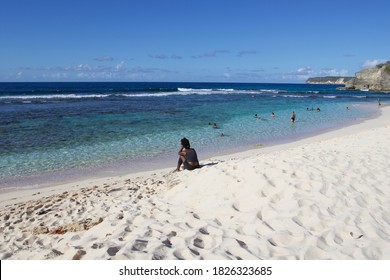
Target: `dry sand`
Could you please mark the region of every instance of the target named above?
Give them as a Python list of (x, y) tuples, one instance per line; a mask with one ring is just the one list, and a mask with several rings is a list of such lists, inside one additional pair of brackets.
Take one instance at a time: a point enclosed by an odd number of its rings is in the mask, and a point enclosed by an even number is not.
[(119, 177), (83, 181), (40, 189), (22, 190), (0, 194), (0, 259), (138, 259), (179, 260), (220, 259), (390, 259), (390, 107), (384, 107), (379, 118), (346, 128), (288, 144), (274, 147), (257, 149), (234, 155), (216, 157), (201, 161), (202, 168), (192, 171), (173, 172), (174, 164), (168, 169)]

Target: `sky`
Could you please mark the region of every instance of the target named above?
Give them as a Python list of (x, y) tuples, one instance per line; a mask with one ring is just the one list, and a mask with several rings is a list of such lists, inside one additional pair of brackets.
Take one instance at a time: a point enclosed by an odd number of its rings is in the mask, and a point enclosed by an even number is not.
[(126, 0), (0, 0), (0, 82), (65, 82), (69, 81), (174, 82), (220, 82), (303, 83), (308, 77), (329, 76), (353, 76), (357, 71), (390, 60), (390, 0), (329, 0), (325, 1), (303, 0)]

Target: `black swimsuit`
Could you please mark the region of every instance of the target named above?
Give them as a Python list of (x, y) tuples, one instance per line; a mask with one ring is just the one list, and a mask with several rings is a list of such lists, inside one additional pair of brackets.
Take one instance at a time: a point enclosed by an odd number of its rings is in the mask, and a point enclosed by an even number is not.
[(199, 164), (198, 166), (194, 166), (188, 163), (191, 162), (198, 162), (198, 160), (196, 152), (194, 149), (191, 149), (191, 152), (187, 153), (187, 150), (185, 156), (186, 160), (183, 163), (185, 169), (191, 170), (195, 169), (199, 167)]

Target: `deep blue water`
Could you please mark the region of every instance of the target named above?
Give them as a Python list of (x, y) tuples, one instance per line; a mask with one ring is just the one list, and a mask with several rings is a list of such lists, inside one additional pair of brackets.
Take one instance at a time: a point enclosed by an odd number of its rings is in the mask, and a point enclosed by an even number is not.
[[(377, 106), (378, 97), (383, 103), (390, 100), (390, 94), (339, 90), (333, 85), (279, 84), (186, 83), (0, 83), (0, 188), (55, 179), (61, 180), (68, 176), (88, 176), (102, 172), (113, 174), (119, 170), (129, 172), (166, 166), (174, 168), (180, 139), (187, 136), (202, 158), (215, 154), (253, 147), (258, 144), (267, 145), (295, 140), (310, 135), (361, 121), (373, 117), (378, 113)], [(290, 117), (293, 110), (297, 116), (296, 122), (292, 125)], [(214, 129), (208, 123), (217, 123), (220, 129)], [(309, 110), (319, 107), (321, 112)], [(276, 118), (271, 118), (271, 112), (275, 112)], [(253, 118), (256, 113), (262, 118)]]

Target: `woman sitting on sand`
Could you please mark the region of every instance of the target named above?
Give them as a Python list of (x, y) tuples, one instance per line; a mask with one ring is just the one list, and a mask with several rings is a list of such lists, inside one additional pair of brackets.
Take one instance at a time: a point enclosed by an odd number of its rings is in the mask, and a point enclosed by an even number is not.
[(179, 154), (179, 158), (177, 167), (176, 171), (180, 171), (181, 164), (182, 166), (183, 164), (183, 169), (192, 170), (199, 168), (199, 162), (198, 160), (196, 151), (194, 149), (190, 148), (190, 143), (188, 139), (184, 138), (182, 139), (181, 140), (181, 146), (182, 146), (178, 153)]

